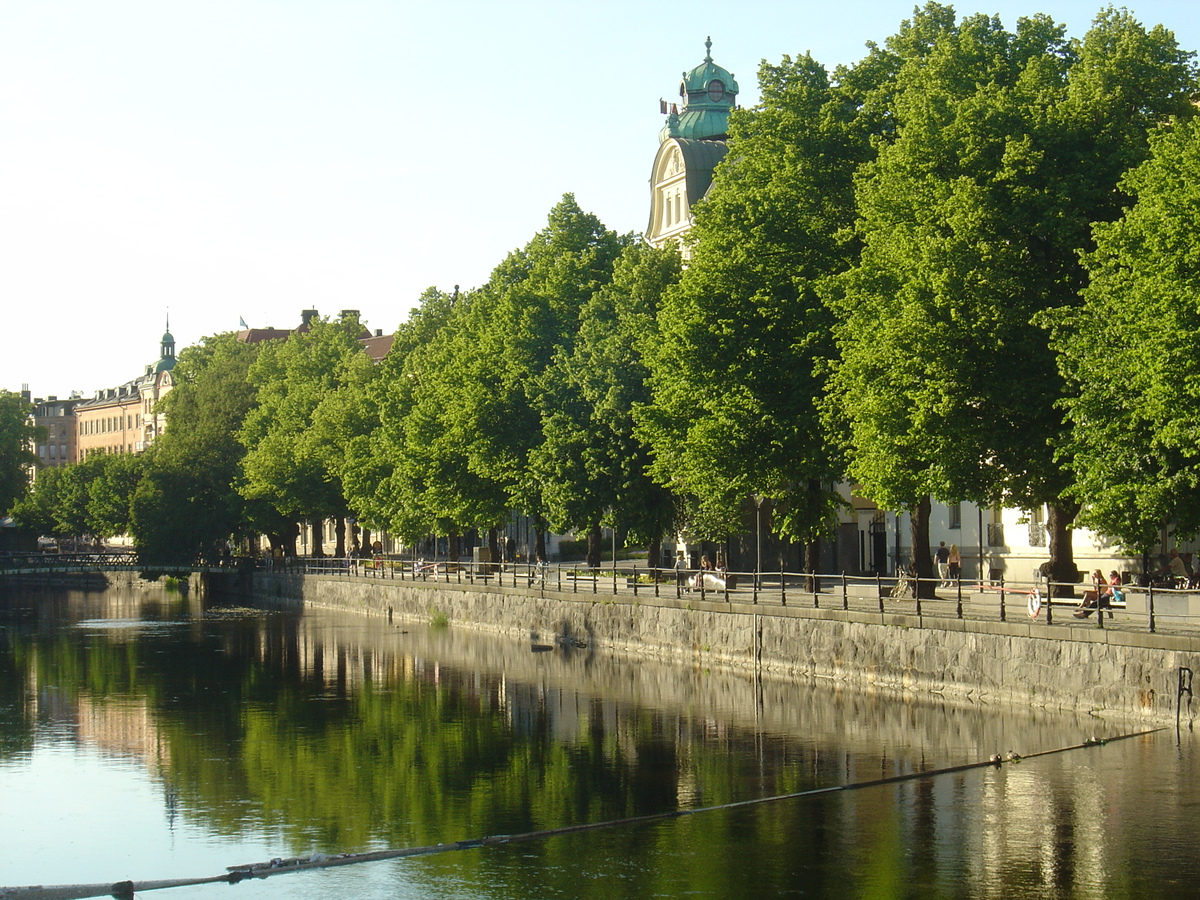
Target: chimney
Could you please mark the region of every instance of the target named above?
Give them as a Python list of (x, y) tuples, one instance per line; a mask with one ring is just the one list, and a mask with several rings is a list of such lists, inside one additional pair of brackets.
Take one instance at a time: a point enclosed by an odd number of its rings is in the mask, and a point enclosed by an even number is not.
[(375, 336), (378, 337), (382, 337), (383, 335), (383, 329), (378, 327), (375, 331)]
[(314, 309), (307, 309), (301, 311), (302, 326), (309, 325), (310, 321), (319, 315), (318, 310)]
[(359, 320), (360, 311), (355, 309), (342, 309), (339, 315), (342, 320), (346, 320), (354, 322), (358, 322)]

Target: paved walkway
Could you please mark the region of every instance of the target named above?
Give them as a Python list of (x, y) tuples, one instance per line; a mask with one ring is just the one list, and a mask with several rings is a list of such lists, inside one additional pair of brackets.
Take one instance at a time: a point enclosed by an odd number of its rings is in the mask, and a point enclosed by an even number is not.
[[(612, 568), (594, 574), (580, 566), (548, 566), (541, 575), (528, 565), (472, 568), (469, 564), (449, 568), (444, 564), (422, 564), (416, 577), (419, 581), (508, 588), (532, 593), (553, 592), (629, 597), (640, 596), (735, 604), (847, 610), (864, 613), (908, 615), (931, 619), (964, 619), (976, 621), (1036, 623), (1114, 629), (1124, 632), (1195, 635), (1200, 632), (1200, 615), (1191, 614), (1193, 604), (1200, 606), (1200, 594), (1183, 591), (1155, 590), (1153, 625), (1149, 611), (1149, 592), (1142, 588), (1125, 588), (1129, 604), (1115, 608), (1100, 621), (1094, 614), (1084, 619), (1073, 616), (1079, 600), (1063, 598), (1047, 603), (1043, 597), (1037, 617), (1030, 616), (1029, 594), (1033, 584), (983, 585), (964, 583), (953, 588), (938, 588), (935, 598), (892, 597), (897, 579), (826, 575), (817, 577), (818, 591), (812, 591), (812, 579), (804, 575), (771, 573), (760, 577), (756, 591), (753, 574), (738, 574), (726, 580), (708, 580), (706, 589), (677, 587), (674, 571), (664, 569), (656, 586), (645, 567), (619, 569), (614, 579)], [(304, 567), (313, 574), (335, 574), (341, 577), (413, 580), (412, 564), (387, 559), (379, 565), (345, 567), (339, 560), (324, 560)], [(1078, 584), (1075, 595), (1080, 596), (1087, 586)]]

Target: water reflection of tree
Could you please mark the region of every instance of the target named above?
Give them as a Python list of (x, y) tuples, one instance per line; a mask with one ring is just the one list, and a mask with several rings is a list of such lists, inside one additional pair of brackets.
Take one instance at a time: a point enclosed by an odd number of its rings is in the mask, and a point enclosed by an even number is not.
[[(316, 624), (292, 614), (243, 614), (214, 619), (197, 616), (161, 628), (0, 631), (0, 703), (19, 710), (25, 685), (34, 683), (95, 704), (151, 709), (172, 808), (219, 834), (282, 837), (280, 852), (351, 851), (369, 847), (429, 844), (712, 805), (900, 774), (926, 764), (912, 745), (874, 746), (859, 733), (873, 711), (858, 697), (791, 698), (811, 727), (810, 739), (755, 733), (698, 709), (650, 709), (618, 696), (574, 690), (551, 679), (517, 681), (497, 667), (452, 663), (423, 645), (362, 641), (339, 623)], [(823, 796), (463, 854), (418, 863), (478, 884), (481, 896), (639, 897), (692, 891), (713, 896), (772, 896), (813, 887), (830, 858), (846, 858), (846, 897), (868, 884), (881, 896), (904, 896), (912, 885), (960, 884), (981, 878), (980, 864), (1003, 824), (1028, 815), (1022, 835), (1078, 817), (1080, 800), (1056, 795), (1052, 810), (1024, 806), (980, 776), (974, 775), (842, 795)], [(873, 739), (928, 739), (916, 707), (895, 711)], [(31, 745), (32, 721), (8, 719), (0, 752), (17, 753)], [(1046, 850), (1057, 866), (1072, 865), (1070, 842), (1061, 835)], [(963, 834), (974, 853), (948, 859), (943, 848)], [(824, 716), (840, 719), (844, 740), (829, 738)], [(1028, 872), (1003, 869), (1002, 879), (1024, 885)], [(990, 832), (979, 832), (979, 810), (989, 809)]]

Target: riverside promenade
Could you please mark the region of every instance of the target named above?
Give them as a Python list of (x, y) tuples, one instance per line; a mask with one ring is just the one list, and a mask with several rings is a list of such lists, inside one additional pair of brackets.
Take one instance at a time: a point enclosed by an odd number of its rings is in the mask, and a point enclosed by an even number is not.
[[(326, 562), (278, 571), (213, 572), (205, 576), (210, 592), (278, 604), (352, 610), (393, 623), (416, 622), (504, 634), (535, 649), (651, 657), (697, 669), (742, 672), (748, 677), (823, 682), (846, 689), (926, 696), (957, 704), (1010, 705), (1026, 709), (1063, 710), (1191, 728), (1199, 703), (1192, 702), (1191, 672), (1200, 670), (1200, 632), (1190, 614), (1191, 596), (1129, 592), (1127, 606), (1102, 620), (1073, 618), (1070, 604), (1045, 604), (1036, 618), (1029, 616), (1028, 587), (990, 585), (938, 591), (938, 599), (891, 598), (891, 581), (823, 576), (815, 593), (808, 577), (775, 575), (754, 587), (752, 578), (723, 590), (678, 590), (674, 582), (645, 582), (634, 573), (520, 570), (438, 571), (436, 567), (351, 567)], [(1150, 616), (1150, 600), (1160, 611)]]

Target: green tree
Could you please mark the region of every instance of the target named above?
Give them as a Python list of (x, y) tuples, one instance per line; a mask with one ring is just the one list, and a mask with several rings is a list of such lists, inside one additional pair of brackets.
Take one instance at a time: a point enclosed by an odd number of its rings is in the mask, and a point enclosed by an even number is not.
[(32, 492), (15, 505), (13, 516), (23, 527), (64, 538), (88, 535), (101, 539), (129, 533), (130, 527), (130, 505), (143, 471), (143, 458), (130, 454), (106, 454), (98, 451), (78, 462), (63, 466), (46, 468), (40, 472)]
[(39, 534), (61, 537), (71, 536), (71, 532), (65, 531), (57, 514), (60, 506), (60, 498), (65, 488), (69, 467), (48, 467), (39, 471), (32, 490), (12, 505), (11, 514), (16, 524), (20, 527)]
[[(649, 401), (647, 370), (640, 350), (656, 341), (658, 301), (666, 289), (680, 278), (680, 258), (677, 249), (656, 250), (640, 242), (627, 247), (615, 264), (612, 281), (598, 290), (583, 306), (577, 338), (571, 348), (561, 347), (541, 378), (539, 403), (543, 442), (531, 451), (531, 468), (544, 487), (543, 498), (550, 527), (560, 531), (593, 529), (607, 515), (612, 526), (647, 545), (651, 567), (658, 567), (662, 537), (675, 519), (675, 496), (649, 477), (650, 449), (634, 435), (633, 409)], [(589, 546), (591, 566), (599, 565), (598, 546)]]
[(272, 535), (276, 543), (283, 541), (284, 521), (265, 501), (247, 501), (237, 490), (244, 447), (234, 438), (256, 401), (256, 391), (247, 374), (262, 345), (241, 343), (232, 332), (204, 338), (200, 343), (183, 349), (172, 373), (176, 386), (159, 402), (169, 426), (147, 452), (145, 475), (133, 499), (130, 524), (142, 560), (154, 563), (188, 563), (203, 555), (213, 556), (223, 541), (261, 530)]
[(781, 536), (811, 542), (829, 526), (835, 501), (831, 487), (840, 470), (821, 424), (817, 403), (833, 346), (829, 334), (832, 318), (816, 292), (822, 281), (852, 263), (856, 247), (843, 236), (853, 221), (852, 175), (869, 151), (867, 134), (856, 119), (852, 93), (833, 88), (823, 67), (807, 56), (760, 67), (761, 106), (731, 116), (729, 150), (703, 203), (696, 208), (691, 261), (678, 287), (668, 291), (659, 312), (658, 336), (646, 346), (653, 400), (639, 413), (640, 433), (654, 449), (653, 475), (677, 492), (695, 499), (692, 529), (712, 538), (743, 530), (739, 511), (752, 493), (771, 498), (776, 511), (772, 526)]
[(79, 463), (80, 468), (90, 466), (93, 459), (97, 462), (88, 484), (88, 497), (86, 506), (87, 530), (94, 536), (102, 539), (131, 533), (131, 509), (137, 488), (145, 472), (145, 456), (135, 454), (118, 454), (110, 455), (98, 454)]
[(358, 340), (363, 328), (356, 320), (315, 321), (308, 331), (293, 333), (286, 341), (266, 343), (249, 369), (248, 378), (257, 389), (255, 406), (248, 412), (237, 436), (247, 451), (242, 461), (242, 480), (238, 489), (247, 500), (268, 502), (279, 515), (293, 520), (307, 519), (313, 523), (315, 552), (320, 553), (321, 544), (314, 531), (323, 519), (346, 516), (349, 512), (339, 477), (344, 444), (335, 439), (336, 427), (316, 427), (318, 407), (343, 385), (360, 377), (362, 367), (370, 364)]
[(58, 468), (61, 476), (48, 485), (49, 510), (54, 522), (54, 534), (61, 537), (80, 537), (90, 532), (87, 508), (90, 498), (90, 484), (98, 474), (107, 454), (101, 451), (91, 454), (79, 462)]
[[(354, 462), (360, 454), (358, 448), (366, 445), (380, 426), (379, 408), (374, 398), (373, 387), (381, 376), (380, 369), (364, 351), (349, 354), (334, 388), (324, 395), (312, 413), (312, 426), (305, 438), (312, 453), (322, 459), (326, 469), (336, 479), (347, 511), (359, 516), (361, 512), (352, 501), (353, 493), (346, 482), (358, 471)], [(343, 526), (338, 532), (337, 554), (345, 554), (345, 530)]]
[[(392, 429), (392, 445), (401, 450), (391, 487), (394, 498), (421, 497), (415, 507), (420, 523), (493, 529), (513, 509), (541, 519), (544, 514), (543, 485), (531, 463), (531, 453), (542, 441), (539, 397), (543, 374), (559, 348), (570, 349), (578, 332), (580, 311), (589, 297), (608, 280), (623, 242), (567, 195), (550, 212), (547, 226), (523, 248), (512, 252), (494, 271), (486, 285), (460, 300), (429, 341), (402, 356), (404, 371), (399, 374), (410, 384), (393, 387), (393, 400), (405, 418), (401, 427), (388, 424), (396, 419), (389, 409), (380, 409), (382, 427)], [(496, 550), (494, 529), (489, 539)]]
[(455, 424), (469, 453), (471, 468), (502, 486), (510, 507), (537, 517), (544, 513), (543, 484), (530, 463), (530, 452), (542, 442), (539, 395), (543, 386), (541, 378), (557, 351), (568, 352), (574, 343), (580, 323), (580, 313), (588, 299), (611, 278), (612, 266), (624, 243), (593, 215), (583, 212), (569, 193), (549, 213), (547, 226), (521, 250), (513, 252), (496, 270), (474, 299), (462, 334), (469, 370), (476, 383), (468, 405), (458, 406)]
[(1118, 540), (1127, 549), (1145, 553), (1160, 541), (1163, 527), (1172, 526), (1179, 535), (1200, 534), (1200, 419), (1189, 400), (1200, 381), (1200, 281), (1196, 224), (1200, 219), (1200, 121), (1194, 118), (1163, 127), (1151, 137), (1152, 157), (1125, 177), (1120, 188), (1137, 199), (1120, 220), (1096, 227), (1097, 248), (1085, 259), (1091, 278), (1082, 308), (1060, 318), (1055, 327), (1062, 371), (1072, 388), (1065, 402), (1072, 429), (1068, 448), (1076, 478), (1072, 493), (1082, 504), (1080, 521)]
[[(839, 278), (830, 294), (838, 317), (839, 357), (831, 383), (831, 408), (844, 427), (851, 476), (864, 494), (884, 507), (911, 511), (913, 560), (921, 577), (931, 577), (928, 531), (929, 495), (945, 500), (988, 499), (994, 486), (999, 445), (1039, 436), (996, 412), (1008, 402), (995, 395), (998, 388), (1015, 400), (1033, 384), (1044, 394), (1046, 361), (1029, 346), (1041, 337), (1025, 307), (1042, 299), (1022, 281), (1030, 268), (1029, 241), (1021, 235), (1039, 215), (1036, 167), (1040, 148), (1031, 145), (1029, 126), (1047, 100), (1054, 101), (1066, 80), (1062, 33), (1040, 21), (1022, 20), (1020, 35), (1009, 35), (993, 17), (975, 16), (956, 26), (940, 19), (937, 35), (900, 66), (890, 100), (896, 134), (860, 172), (856, 195), (863, 250), (855, 267)], [(1012, 205), (1024, 195), (1032, 209)]]
[(6, 512), (28, 492), (30, 475), (38, 461), (31, 448), (38, 439), (44, 440), (44, 430), (32, 424), (30, 417), (33, 407), (22, 395), (6, 391), (0, 391), (0, 511)]
[[(442, 440), (440, 425), (441, 404), (435, 398), (441, 387), (453, 392), (452, 379), (441, 382), (437, 376), (455, 365), (451, 330), (470, 300), (468, 294), (446, 293), (431, 287), (424, 292), (408, 319), (397, 328), (391, 350), (379, 366), (377, 376), (364, 385), (359, 401), (377, 426), (354, 438), (346, 448), (343, 476), (348, 501), (362, 521), (375, 528), (386, 528), (410, 541), (432, 533), (451, 535), (453, 544), (462, 527), (472, 524), (481, 510), (471, 508), (466, 492), (459, 494), (455, 487), (466, 489), (464, 471), (453, 469), (466, 458), (451, 441)], [(425, 373), (434, 373), (420, 392)], [(455, 545), (450, 555), (459, 555)], [(496, 505), (502, 510), (502, 497)], [(418, 410), (418, 399), (425, 401)]]
[[(1082, 43), (1067, 44), (1059, 27), (1043, 16), (1019, 20), (1016, 33), (1007, 33), (994, 17), (974, 16), (942, 32), (926, 55), (906, 60), (898, 72), (892, 104), (897, 134), (861, 172), (857, 193), (863, 251), (858, 265), (839, 280), (830, 296), (839, 316), (840, 358), (832, 384), (833, 408), (845, 425), (852, 478), (879, 504), (912, 511), (914, 562), (922, 576), (931, 576), (928, 535), (928, 498), (1050, 506), (1051, 573), (1060, 580), (1076, 579), (1069, 530), (1077, 507), (1069, 494), (1070, 476), (1061, 451), (1067, 437), (1060, 404), (1065, 389), (1039, 315), (1076, 304), (1085, 279), (1078, 254), (1089, 247), (1089, 223), (1111, 214), (1114, 190), (1121, 168), (1144, 151), (1146, 125), (1179, 110), (1193, 83), (1187, 58), (1161, 30), (1147, 32), (1126, 13), (1102, 13)], [(1146, 78), (1153, 92), (1136, 91), (1137, 104), (1123, 102), (1131, 83)], [(1113, 45), (1129, 51), (1106, 56)]]

